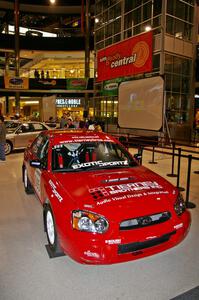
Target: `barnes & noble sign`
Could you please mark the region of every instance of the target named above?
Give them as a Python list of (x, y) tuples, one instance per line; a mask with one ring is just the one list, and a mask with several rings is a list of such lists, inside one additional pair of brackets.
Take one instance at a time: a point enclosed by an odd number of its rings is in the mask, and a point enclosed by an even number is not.
[(83, 100), (80, 98), (76, 98), (72, 97), (74, 98), (70, 97), (71, 98), (67, 97), (69, 98), (57, 98), (56, 101), (56, 107), (79, 107), (83, 106)]

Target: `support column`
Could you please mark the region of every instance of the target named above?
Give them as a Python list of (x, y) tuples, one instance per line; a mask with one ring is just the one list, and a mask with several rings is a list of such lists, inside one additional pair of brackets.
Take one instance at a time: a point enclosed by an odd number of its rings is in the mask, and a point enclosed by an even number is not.
[[(90, 76), (90, 0), (86, 0), (85, 17), (85, 77), (87, 81), (89, 80)], [(84, 109), (87, 111), (88, 111), (89, 105), (89, 97), (88, 93), (85, 93), (85, 105)]]
[[(9, 74), (9, 70), (10, 58), (10, 54), (7, 52), (5, 52), (5, 74), (3, 75), (8, 75)], [(5, 33), (8, 34), (9, 33), (8, 28), (8, 24), (6, 23), (5, 27), (4, 30), (5, 28)]]
[[(18, 77), (19, 77), (20, 65), (20, 55), (19, 38), (19, 0), (15, 0), (14, 7), (14, 11), (15, 29), (15, 76)], [(16, 92), (15, 97), (16, 110), (16, 114), (20, 114), (20, 93), (18, 92)]]
[(6, 95), (5, 100), (5, 111), (6, 115), (9, 114), (9, 97), (10, 96)]

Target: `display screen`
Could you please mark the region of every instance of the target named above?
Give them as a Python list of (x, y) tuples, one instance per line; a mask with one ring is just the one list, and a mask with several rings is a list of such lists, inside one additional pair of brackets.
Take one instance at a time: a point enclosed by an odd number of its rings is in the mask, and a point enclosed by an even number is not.
[(161, 129), (163, 122), (163, 112), (164, 94), (163, 90), (164, 86), (164, 81), (159, 75), (158, 77), (154, 77), (143, 79), (125, 82), (121, 83), (119, 87), (118, 115), (118, 123), (120, 127), (125, 128), (130, 128), (150, 130), (158, 131)]

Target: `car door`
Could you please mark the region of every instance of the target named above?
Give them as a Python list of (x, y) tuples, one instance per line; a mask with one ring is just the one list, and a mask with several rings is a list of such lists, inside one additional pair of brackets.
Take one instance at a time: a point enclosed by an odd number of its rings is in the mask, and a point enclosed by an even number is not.
[(42, 163), (40, 168), (30, 167), (31, 171), (30, 169), (31, 182), (33, 182), (33, 185), (36, 193), (40, 200), (41, 198), (41, 191), (42, 183), (43, 173), (45, 173), (47, 169), (48, 159), (48, 149), (49, 141), (47, 136), (45, 135), (40, 134), (33, 143), (32, 146), (32, 151), (33, 155), (32, 158), (37, 160)]
[(15, 148), (25, 148), (30, 140), (34, 140), (38, 134), (42, 131), (47, 129), (42, 123), (32, 122), (30, 123), (23, 123), (18, 129), (15, 134)]
[(29, 123), (24, 123), (15, 131), (14, 138), (14, 148), (25, 148), (27, 146), (28, 142), (31, 138), (32, 136), (32, 132), (33, 130)]

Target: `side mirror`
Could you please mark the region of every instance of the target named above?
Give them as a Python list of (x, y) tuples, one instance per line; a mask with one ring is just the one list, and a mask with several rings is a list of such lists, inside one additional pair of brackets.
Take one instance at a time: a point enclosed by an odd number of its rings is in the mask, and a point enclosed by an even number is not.
[(138, 154), (134, 154), (134, 158), (139, 161), (140, 160), (142, 156), (141, 155), (137, 153)]
[(138, 153), (134, 154), (134, 157), (138, 164), (141, 165), (142, 165), (142, 151), (139, 152), (138, 150)]
[(23, 132), (22, 129), (18, 129), (16, 132), (16, 134), (21, 134)]
[(43, 167), (41, 161), (37, 160), (30, 160), (30, 166), (36, 168), (41, 169)]

